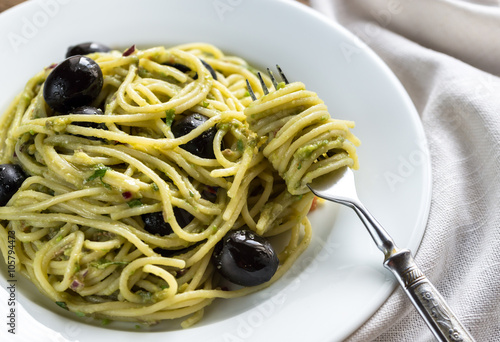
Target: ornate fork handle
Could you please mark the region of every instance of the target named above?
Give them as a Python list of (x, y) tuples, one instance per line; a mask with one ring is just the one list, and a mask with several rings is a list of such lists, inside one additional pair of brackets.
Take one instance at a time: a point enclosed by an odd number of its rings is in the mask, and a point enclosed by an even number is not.
[[(354, 210), (364, 224), (377, 246), (384, 254), (384, 266), (392, 272), (438, 341), (443, 342), (474, 342), (474, 339), (457, 318), (437, 290), (419, 268), (414, 261), (410, 251), (405, 249), (399, 249), (384, 228), (358, 199), (355, 190), (347, 196), (337, 195), (337, 189), (330, 188), (326, 191), (319, 191), (315, 188), (311, 188), (316, 195), (347, 206)], [(350, 170), (346, 167), (343, 180), (353, 183), (354, 179)]]
[(439, 341), (462, 342), (475, 341), (468, 332), (462, 325), (453, 313), (437, 290), (422, 272), (415, 263), (409, 250), (399, 250), (391, 255), (385, 260), (384, 265), (387, 268), (395, 275), (401, 286), (436, 337)]

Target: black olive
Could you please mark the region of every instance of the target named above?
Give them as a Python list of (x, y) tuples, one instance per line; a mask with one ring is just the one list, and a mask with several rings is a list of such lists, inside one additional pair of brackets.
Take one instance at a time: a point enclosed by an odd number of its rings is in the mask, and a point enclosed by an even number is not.
[(214, 69), (213, 70), (212, 66), (203, 60), (200, 59), (203, 65), (208, 69), (212, 76), (214, 80), (217, 80), (217, 76)]
[(190, 68), (185, 65), (178, 63), (175, 63), (171, 64), (166, 64), (173, 67), (184, 73), (190, 72), (191, 70)]
[[(185, 65), (178, 63), (165, 63), (165, 64), (173, 67), (179, 70), (184, 73), (187, 73), (191, 71), (191, 68), (190, 68)], [(201, 59), (200, 60), (202, 63), (212, 75), (213, 79), (217, 80), (217, 76), (215, 71), (210, 64)], [(193, 78), (193, 79), (197, 80), (198, 76), (196, 73)]]
[[(144, 223), (144, 229), (152, 234), (157, 234), (161, 236), (165, 236), (174, 233), (169, 223), (165, 222), (162, 212), (155, 212), (141, 215), (142, 219)], [(189, 224), (192, 220), (195, 217), (187, 211), (181, 208), (174, 207), (173, 211), (178, 224), (182, 228)]]
[(179, 255), (184, 254), (192, 250), (204, 242), (199, 242), (194, 244), (188, 247), (181, 249), (178, 250), (166, 249), (159, 247), (154, 248), (153, 250), (164, 257), (171, 257)]
[(275, 273), (279, 265), (279, 260), (271, 244), (266, 239), (247, 229), (242, 229), (234, 231), (230, 231), (216, 246), (213, 253), (213, 261), (216, 268), (222, 276), (233, 283), (244, 286), (254, 286), (262, 284), (270, 280)]
[(72, 56), (67, 59), (54, 68), (45, 81), (43, 94), (46, 101), (50, 108), (62, 114), (67, 114), (73, 109), (81, 106), (90, 105), (98, 96), (103, 86), (103, 74), (98, 64), (90, 58), (83, 56)]
[[(90, 106), (83, 106), (75, 109), (70, 112), (73, 114), (98, 115), (103, 115), (102, 110), (98, 108)], [(84, 122), (76, 121), (71, 124), (82, 127), (100, 129), (107, 130), (107, 126), (103, 123), (89, 122)], [(76, 136), (96, 141), (105, 141), (105, 140), (97, 137), (91, 136), (76, 135)]]
[[(180, 147), (195, 155), (196, 155), (202, 158), (213, 159), (215, 158), (213, 147), (213, 141), (217, 131), (215, 127), (212, 127), (205, 131), (200, 135), (185, 144), (179, 146)], [(176, 138), (183, 136), (189, 133), (194, 129), (205, 123), (208, 119), (206, 116), (196, 113), (194, 113), (174, 122), (171, 128), (172, 132)]]
[(203, 198), (213, 203), (215, 203), (217, 199), (218, 187), (214, 187), (206, 185), (205, 185), (203, 189), (201, 194), (202, 198)]
[[(103, 115), (103, 113), (101, 109), (95, 107), (89, 106), (83, 106), (75, 109), (70, 112), (73, 114), (96, 115)], [(102, 129), (106, 127), (103, 123), (89, 122), (81, 122), (77, 121), (72, 123), (72, 124), (77, 125), (82, 127), (93, 128), (97, 128)]]
[(0, 206), (4, 206), (18, 190), (21, 186), (27, 176), (23, 170), (19, 165), (9, 164), (2, 164), (0, 167)]
[(108, 52), (112, 50), (107, 46), (99, 43), (91, 42), (87, 42), (89, 43), (83, 43), (73, 46), (69, 47), (66, 54), (66, 58), (73, 56), (80, 55), (86, 55), (97, 52)]

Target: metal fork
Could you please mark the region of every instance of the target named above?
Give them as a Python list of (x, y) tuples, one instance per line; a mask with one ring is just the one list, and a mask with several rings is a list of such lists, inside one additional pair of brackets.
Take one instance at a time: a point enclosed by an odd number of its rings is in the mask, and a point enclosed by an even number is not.
[[(471, 342), (475, 340), (461, 323), (446, 303), (444, 299), (415, 263), (410, 251), (406, 249), (399, 249), (390, 236), (378, 221), (372, 216), (359, 199), (356, 190), (353, 171), (348, 167), (343, 167), (331, 173), (316, 179), (308, 186), (315, 195), (330, 201), (345, 205), (354, 210), (367, 229), (378, 248), (384, 253), (384, 266), (393, 273), (402, 288), (425, 321), (438, 341), (449, 342)], [(265, 84), (262, 75), (257, 73), (265, 95), (270, 91)], [(278, 84), (273, 74), (268, 68), (268, 73), (276, 89), (278, 88)], [(255, 102), (256, 97), (247, 79), (248, 91)], [(289, 84), (281, 69), (276, 66), (285, 84)]]

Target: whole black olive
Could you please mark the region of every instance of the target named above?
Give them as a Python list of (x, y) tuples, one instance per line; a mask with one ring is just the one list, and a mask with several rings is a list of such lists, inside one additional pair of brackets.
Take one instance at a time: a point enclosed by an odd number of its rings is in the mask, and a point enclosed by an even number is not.
[(112, 50), (107, 46), (99, 43), (91, 42), (86, 42), (88, 43), (83, 43), (69, 47), (66, 54), (66, 58), (73, 56), (80, 55), (86, 55), (97, 52), (108, 52)]
[(103, 86), (103, 74), (98, 64), (90, 58), (83, 56), (72, 56), (67, 59), (54, 68), (45, 81), (43, 94), (46, 101), (50, 108), (62, 114), (66, 114), (73, 109), (81, 106), (90, 105), (98, 96)]
[(244, 286), (254, 286), (262, 284), (270, 280), (275, 273), (279, 265), (279, 260), (271, 244), (266, 239), (247, 229), (242, 229), (234, 231), (230, 231), (216, 246), (213, 253), (213, 261), (216, 268), (222, 276), (233, 283)]
[[(217, 131), (215, 127), (212, 127), (205, 131), (200, 135), (185, 144), (179, 146), (180, 147), (195, 155), (196, 155), (202, 158), (213, 159), (215, 158), (213, 147), (213, 141)], [(183, 136), (189, 133), (194, 129), (205, 123), (208, 119), (206, 116), (196, 113), (194, 113), (174, 122), (171, 128), (172, 132), (176, 138)]]
[(18, 190), (21, 186), (27, 176), (23, 170), (19, 165), (9, 164), (2, 164), (0, 167), (0, 206), (4, 206)]
[[(142, 219), (144, 223), (144, 229), (152, 234), (157, 234), (161, 236), (165, 236), (174, 233), (169, 223), (165, 222), (162, 212), (155, 212), (141, 215)], [(189, 224), (192, 220), (195, 217), (187, 211), (181, 208), (174, 207), (173, 211), (176, 219), (180, 227), (182, 228)]]

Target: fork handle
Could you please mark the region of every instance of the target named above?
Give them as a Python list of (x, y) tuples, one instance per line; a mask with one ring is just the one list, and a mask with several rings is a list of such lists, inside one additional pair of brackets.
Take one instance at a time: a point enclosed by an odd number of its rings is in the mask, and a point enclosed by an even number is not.
[(459, 321), (448, 306), (443, 298), (415, 263), (409, 250), (400, 250), (394, 252), (385, 259), (384, 266), (387, 268), (395, 275), (399, 283), (429, 327), (438, 341), (449, 342), (463, 342), (476, 341)]

